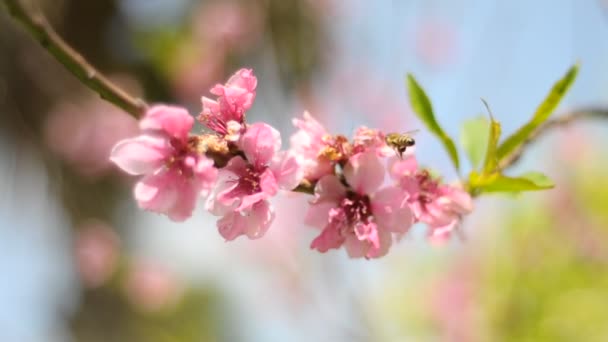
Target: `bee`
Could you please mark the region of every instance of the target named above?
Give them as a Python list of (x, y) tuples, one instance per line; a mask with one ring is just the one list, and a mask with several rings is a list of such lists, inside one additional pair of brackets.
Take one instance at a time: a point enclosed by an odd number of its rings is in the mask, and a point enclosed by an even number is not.
[(420, 130), (414, 130), (403, 133), (390, 133), (386, 134), (385, 138), (386, 144), (390, 147), (395, 150), (395, 151), (401, 159), (408, 147), (411, 147), (415, 145), (415, 139), (411, 136)]

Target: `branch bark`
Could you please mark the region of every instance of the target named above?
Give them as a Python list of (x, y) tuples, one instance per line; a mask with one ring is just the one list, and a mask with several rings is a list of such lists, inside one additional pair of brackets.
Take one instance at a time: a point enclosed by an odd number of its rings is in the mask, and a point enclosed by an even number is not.
[(536, 141), (542, 136), (556, 128), (566, 126), (577, 121), (589, 119), (608, 119), (608, 108), (582, 108), (553, 119), (549, 120), (535, 131), (530, 136), (522, 145), (499, 164), (499, 169), (504, 170), (516, 164), (520, 160), (528, 146)]
[(71, 73), (85, 85), (98, 94), (103, 99), (115, 105), (129, 113), (138, 119), (145, 112), (147, 105), (143, 100), (132, 96), (114, 84), (106, 77), (89, 64), (84, 57), (77, 52), (62, 39), (51, 26), (41, 12), (33, 10), (25, 6), (22, 0), (4, 0), (5, 6), (12, 17), (23, 25), (38, 42), (44, 48)]

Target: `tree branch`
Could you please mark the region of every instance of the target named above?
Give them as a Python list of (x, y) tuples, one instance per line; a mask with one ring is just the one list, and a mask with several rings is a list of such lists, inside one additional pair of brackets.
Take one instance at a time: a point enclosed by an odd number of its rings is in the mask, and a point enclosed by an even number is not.
[(507, 157), (500, 162), (499, 169), (503, 170), (512, 166), (518, 162), (529, 145), (535, 142), (540, 137), (556, 128), (565, 126), (582, 119), (608, 119), (608, 109), (604, 108), (586, 108), (574, 111), (548, 121), (542, 125), (534, 132), (530, 136), (522, 145)]
[(133, 97), (114, 84), (85, 60), (86, 59), (68, 45), (54, 30), (41, 12), (35, 12), (24, 5), (21, 0), (3, 0), (11, 16), (25, 27), (40, 44), (44, 48), (58, 61), (77, 78), (90, 89), (99, 94), (101, 98), (119, 107), (137, 118), (141, 116), (147, 107), (146, 103), (141, 99)]

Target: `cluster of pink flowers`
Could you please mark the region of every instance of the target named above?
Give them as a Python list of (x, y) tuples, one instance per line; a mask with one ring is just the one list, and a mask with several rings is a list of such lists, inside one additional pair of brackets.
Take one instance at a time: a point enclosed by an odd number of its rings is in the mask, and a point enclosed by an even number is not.
[(191, 216), (200, 196), (206, 196), (206, 210), (219, 217), (217, 223), (218, 231), (228, 241), (244, 235), (253, 240), (262, 237), (271, 225), (275, 215), (269, 200), (281, 190), (292, 190), (299, 186), (309, 189), (314, 195), (305, 219), (307, 224), (322, 230), (311, 244), (311, 248), (323, 252), (344, 246), (350, 257), (377, 258), (387, 253), (393, 241), (400, 238), (417, 222), (427, 223), (431, 238), (447, 238), (464, 216), (472, 210), (472, 197), (458, 187), (443, 184), (426, 170), (419, 169), (411, 148), (402, 161), (386, 143), (383, 132), (365, 127), (357, 129), (352, 140), (342, 135), (332, 135), (308, 113), (293, 123), (299, 129), (290, 139), (291, 149), (281, 152), (281, 137), (279, 132), (268, 124), (246, 122), (246, 113), (252, 106), (256, 95), (257, 79), (249, 69), (241, 69), (231, 77), (225, 85), (217, 85), (210, 90), (216, 99), (202, 98), (202, 111), (197, 120), (211, 132), (196, 135), (191, 133), (195, 120), (184, 108), (161, 105), (152, 106), (140, 122), (141, 136), (118, 142), (111, 154), (111, 160), (127, 173), (144, 177), (135, 185), (134, 194), (140, 208), (168, 215), (172, 220), (181, 221)]

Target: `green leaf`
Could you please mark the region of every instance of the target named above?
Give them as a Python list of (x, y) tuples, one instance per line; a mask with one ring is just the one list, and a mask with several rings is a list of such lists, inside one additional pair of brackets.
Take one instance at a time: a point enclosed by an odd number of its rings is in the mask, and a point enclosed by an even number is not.
[(553, 183), (545, 176), (539, 173), (529, 173), (518, 177), (510, 177), (498, 174), (494, 174), (489, 177), (483, 177), (482, 179), (478, 179), (475, 185), (480, 191), (488, 193), (497, 192), (511, 192), (534, 191), (550, 189), (554, 187)]
[(460, 134), (460, 142), (465, 151), (473, 169), (477, 169), (481, 163), (487, 150), (487, 146), (489, 138), (488, 134), (489, 120), (484, 116), (480, 116), (475, 118), (465, 121), (461, 127)]
[(490, 123), (488, 141), (483, 171), (483, 174), (487, 175), (491, 174), (496, 171), (498, 164), (497, 147), (501, 132), (501, 128), (500, 123), (494, 120), (493, 117), (490, 117)]
[(418, 117), (434, 135), (439, 138), (447, 151), (453, 164), (458, 171), (459, 169), (459, 159), (455, 144), (452, 140), (439, 125), (435, 118), (430, 100), (422, 88), (415, 79), (412, 74), (407, 74), (407, 81), (409, 97), (412, 108)]
[(542, 173), (538, 172), (530, 171), (532, 172), (527, 172), (519, 176), (520, 178), (524, 178), (531, 181), (536, 184), (536, 185), (541, 186), (548, 188), (553, 188), (555, 185), (552, 180)]
[(498, 159), (501, 160), (506, 157), (524, 143), (531, 134), (543, 123), (548, 119), (574, 81), (579, 69), (578, 63), (569, 69), (567, 73), (556, 83), (554, 85), (549, 93), (537, 109), (532, 118), (532, 119), (507, 138), (498, 148)]

